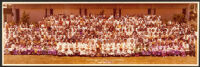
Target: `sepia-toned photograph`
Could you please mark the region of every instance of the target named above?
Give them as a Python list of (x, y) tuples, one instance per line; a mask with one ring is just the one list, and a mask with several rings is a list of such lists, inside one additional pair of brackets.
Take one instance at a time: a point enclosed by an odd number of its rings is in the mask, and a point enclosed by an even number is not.
[(158, 65), (198, 65), (199, 61), (198, 62), (199, 55), (198, 53), (199, 49), (199, 45), (198, 39), (199, 35), (199, 12), (199, 2), (2, 2), (2, 65), (37, 65), (39, 64), (50, 65), (115, 65), (120, 66), (116, 64), (125, 65), (149, 65), (153, 64)]

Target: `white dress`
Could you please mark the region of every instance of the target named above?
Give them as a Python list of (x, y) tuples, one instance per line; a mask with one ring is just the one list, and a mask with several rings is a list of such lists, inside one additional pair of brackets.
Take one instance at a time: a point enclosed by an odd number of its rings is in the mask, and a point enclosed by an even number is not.
[(67, 51), (67, 55), (73, 55), (73, 53), (69, 48)]
[(120, 55), (121, 53), (121, 52), (118, 48), (117, 50), (117, 54)]
[(62, 43), (61, 42), (62, 46), (61, 52), (64, 53), (65, 53), (66, 43)]
[(128, 54), (131, 54), (132, 53), (130, 49), (127, 50)]
[(56, 51), (57, 50), (60, 48), (61, 44), (62, 43), (58, 42), (56, 47)]

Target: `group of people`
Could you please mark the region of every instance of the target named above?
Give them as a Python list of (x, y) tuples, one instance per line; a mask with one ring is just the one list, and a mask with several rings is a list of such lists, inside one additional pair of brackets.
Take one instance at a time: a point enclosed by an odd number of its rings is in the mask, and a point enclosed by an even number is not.
[(6, 35), (4, 52), (5, 54), (22, 55), (48, 55), (71, 56), (187, 56), (187, 55), (191, 56), (195, 56), (195, 46), (197, 38), (194, 30), (192, 30), (190, 26), (185, 23), (178, 23), (170, 21), (167, 23), (163, 23), (161, 20), (161, 16), (151, 15), (134, 16), (130, 16), (126, 15), (127, 16), (116, 17), (112, 15), (106, 18), (105, 15), (95, 15), (83, 16), (67, 15), (69, 16), (61, 15), (52, 15), (45, 18), (41, 21), (38, 22), (39, 26), (33, 25), (28, 25), (24, 24), (9, 26), (9, 23), (6, 24)]

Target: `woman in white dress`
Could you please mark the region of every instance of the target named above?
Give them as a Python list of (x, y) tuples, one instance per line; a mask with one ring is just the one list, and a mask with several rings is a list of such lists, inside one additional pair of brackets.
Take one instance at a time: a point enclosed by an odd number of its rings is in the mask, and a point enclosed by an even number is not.
[(59, 42), (58, 41), (56, 48), (58, 55), (61, 55), (61, 51), (63, 48), (62, 49), (62, 44)]

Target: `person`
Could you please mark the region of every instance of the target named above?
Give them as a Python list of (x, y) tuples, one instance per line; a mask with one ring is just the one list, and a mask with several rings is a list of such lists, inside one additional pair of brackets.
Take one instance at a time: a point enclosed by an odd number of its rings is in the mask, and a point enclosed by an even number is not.
[(58, 54), (58, 55), (62, 55), (62, 51), (65, 49), (62, 47), (62, 43), (60, 42), (58, 42), (57, 45), (56, 49)]
[[(63, 15), (52, 15), (43, 19), (43, 20), (39, 21), (39, 26), (35, 25), (30, 25), (30, 27), (26, 26), (26, 24), (20, 24), (19, 26), (15, 25), (12, 26), (8, 24), (9, 25), (6, 32), (7, 37), (5, 43), (6, 41), (6, 46), (14, 45), (15, 47), (11, 46), (10, 48), (6, 47), (10, 51), (15, 53), (11, 54), (33, 54), (31, 53), (40, 54), (45, 54), (46, 50), (49, 51), (49, 55), (71, 55), (92, 56), (96, 55), (97, 49), (99, 45), (96, 45), (97, 41), (93, 42), (92, 40), (101, 40), (103, 41), (100, 47), (100, 53), (106, 56), (134, 56), (132, 55), (139, 56), (146, 55), (161, 56), (165, 56), (169, 55), (170, 56), (179, 55), (183, 56), (186, 55), (195, 56), (195, 40), (198, 38), (194, 34), (194, 30), (190, 30), (190, 26), (183, 23), (179, 24), (172, 21), (169, 21), (170, 24), (164, 24), (161, 20), (161, 16), (149, 15), (122, 16), (122, 17), (115, 18), (112, 15), (107, 18), (103, 17), (99, 15), (92, 15), (88, 18), (87, 16), (77, 16), (72, 14), (67, 16), (63, 17)], [(22, 45), (27, 44), (27, 47), (22, 47)], [(133, 38), (130, 44), (129, 39)], [(28, 53), (23, 52), (27, 50)], [(27, 43), (23, 41), (25, 39)], [(78, 41), (75, 44), (74, 41)], [(117, 41), (120, 39), (122, 41)], [(44, 48), (49, 48), (45, 50)], [(68, 39), (70, 40), (68, 43)], [(50, 45), (54, 44), (54, 46)], [(53, 53), (51, 52), (53, 49)]]

